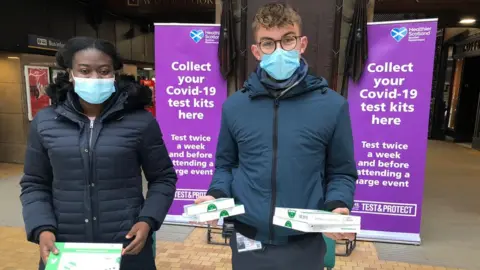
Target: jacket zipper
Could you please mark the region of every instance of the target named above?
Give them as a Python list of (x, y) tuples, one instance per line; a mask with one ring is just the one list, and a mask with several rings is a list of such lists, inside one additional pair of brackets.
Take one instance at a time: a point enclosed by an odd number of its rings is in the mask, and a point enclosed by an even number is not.
[(89, 166), (90, 172), (88, 184), (89, 184), (90, 187), (93, 183), (93, 147), (92, 143), (94, 127), (94, 120), (90, 120), (89, 131), (90, 131), (89, 134)]
[[(89, 219), (90, 219), (89, 223), (92, 228), (92, 238), (91, 240), (93, 241), (95, 234), (95, 227), (93, 222), (94, 212), (91, 193), (90, 188), (92, 186), (93, 182), (93, 168), (92, 146), (93, 132), (94, 124), (94, 120), (90, 120), (89, 129), (90, 133), (89, 134), (89, 139), (88, 156), (89, 158), (88, 162), (90, 167), (89, 169), (89, 173), (87, 181), (87, 190), (85, 194), (86, 197), (84, 198), (85, 202), (89, 201), (89, 205), (88, 203), (87, 206), (90, 211)], [(70, 103), (72, 107), (79, 115), (82, 115), (89, 119), (88, 115), (85, 114), (77, 110), (76, 108), (70, 100)], [(90, 193), (90, 196), (86, 195)]]
[(90, 188), (91, 186), (92, 188), (94, 183), (93, 178), (93, 169), (94, 171), (93, 164), (93, 147), (92, 143), (94, 127), (94, 121), (96, 120), (90, 120), (89, 131), (90, 131), (89, 136), (89, 180), (87, 189), (88, 188), (89, 189), (91, 210), (90, 215), (90, 223), (92, 227), (92, 234), (94, 238), (96, 234), (96, 230), (95, 215), (94, 213), (96, 212), (95, 205), (92, 201), (92, 198), (95, 196), (91, 193), (93, 192)]
[(90, 120), (90, 127), (89, 142), (89, 150), (91, 154), (92, 146), (92, 140), (93, 134), (94, 120)]
[[(88, 150), (88, 156), (89, 160), (88, 161), (90, 169), (87, 181), (87, 189), (90, 189), (84, 194), (90, 194), (89, 198), (85, 198), (85, 199), (90, 201), (90, 207), (87, 208), (90, 210), (90, 219), (89, 223), (92, 228), (93, 235), (91, 236), (95, 237), (96, 232), (98, 231), (97, 224), (95, 218), (96, 209), (95, 204), (92, 200), (93, 198), (90, 187), (94, 187), (94, 172), (93, 163), (94, 165), (93, 158), (93, 136), (94, 126), (95, 120), (90, 120), (89, 127), (89, 138), (88, 145), (89, 143)], [(78, 111), (70, 100), (71, 107), (75, 110), (75, 112), (88, 118), (88, 116), (82, 112)], [(115, 112), (119, 110), (113, 111)], [(93, 237), (92, 240), (93, 242)]]
[(271, 180), (272, 194), (271, 198), (270, 217), (269, 227), (270, 231), (269, 242), (273, 242), (275, 236), (274, 231), (273, 219), (275, 210), (276, 200), (276, 180), (278, 145), (278, 116), (279, 98), (275, 98), (273, 106), (274, 106), (273, 127), (273, 150), (272, 165)]

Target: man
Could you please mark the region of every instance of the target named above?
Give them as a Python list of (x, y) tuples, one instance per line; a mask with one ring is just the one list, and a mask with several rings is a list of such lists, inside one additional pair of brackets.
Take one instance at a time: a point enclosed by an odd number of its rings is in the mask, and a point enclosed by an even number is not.
[[(335, 92), (329, 89), (324, 79), (308, 75), (308, 65), (301, 55), (307, 47), (307, 37), (301, 35), (301, 19), (298, 13), (289, 6), (282, 3), (272, 3), (259, 8), (252, 25), (256, 43), (251, 46), (252, 53), (260, 62), (256, 71), (250, 75), (242, 90), (230, 96), (224, 104), (216, 157), (216, 170), (207, 196), (199, 198), (196, 203), (227, 197), (234, 198), (236, 203), (245, 204), (246, 214), (234, 217), (235, 233), (231, 239), (233, 269), (303, 269), (324, 269), (325, 244), (321, 234), (307, 234), (276, 226), (272, 223), (275, 207), (283, 207), (309, 209), (324, 209), (340, 214), (348, 215), (352, 205), (357, 176), (353, 153), (353, 144), (348, 105), (345, 99)], [(327, 234), (329, 238), (338, 239), (352, 238), (350, 234)]]

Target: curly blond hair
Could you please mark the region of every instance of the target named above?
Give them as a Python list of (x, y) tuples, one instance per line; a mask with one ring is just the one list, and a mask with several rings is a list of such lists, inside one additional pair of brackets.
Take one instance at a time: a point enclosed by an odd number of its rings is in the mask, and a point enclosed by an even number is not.
[(272, 2), (274, 3), (269, 3), (259, 8), (254, 18), (252, 25), (253, 31), (255, 35), (260, 27), (263, 27), (267, 29), (276, 28), (274, 27), (281, 28), (290, 25), (298, 25), (301, 30), (302, 21), (300, 16), (298, 12), (288, 4), (280, 2)]

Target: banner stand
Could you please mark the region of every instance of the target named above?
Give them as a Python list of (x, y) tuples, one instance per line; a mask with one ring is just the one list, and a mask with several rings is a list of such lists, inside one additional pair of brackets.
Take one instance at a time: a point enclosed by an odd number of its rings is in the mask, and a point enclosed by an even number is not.
[(420, 234), (399, 233), (391, 232), (371, 231), (363, 230), (357, 235), (357, 239), (361, 241), (381, 242), (388, 243), (393, 243), (413, 245), (420, 245), (421, 241)]
[(362, 231), (358, 235), (358, 239), (373, 241), (401, 243), (419, 245), (421, 242), (420, 233), (425, 172), (430, 105), (437, 26), (437, 19), (418, 20), (368, 23), (368, 33), (369, 55), (362, 78), (356, 83), (350, 81), (348, 89), (348, 97), (354, 141), (355, 158), (359, 177), (357, 181), (355, 199), (352, 214), (362, 216)]
[(165, 224), (191, 225), (188, 219), (182, 216), (183, 212), (183, 206), (194, 203), (195, 199), (205, 195), (211, 182), (215, 168), (215, 158), (218, 134), (220, 128), (222, 105), (227, 97), (227, 83), (221, 75), (218, 57), (218, 48), (220, 33), (220, 24), (194, 24), (156, 23), (154, 32), (155, 40), (155, 101), (156, 117), (162, 131), (164, 141), (178, 176), (177, 189), (174, 201), (165, 220)]

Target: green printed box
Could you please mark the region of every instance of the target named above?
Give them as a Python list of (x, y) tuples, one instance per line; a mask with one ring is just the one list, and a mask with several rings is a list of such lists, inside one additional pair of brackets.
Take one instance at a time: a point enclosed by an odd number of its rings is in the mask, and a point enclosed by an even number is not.
[(360, 233), (360, 224), (356, 225), (350, 225), (328, 224), (312, 224), (296, 220), (278, 217), (279, 216), (274, 216), (273, 223), (275, 225), (303, 232), (310, 233)]
[(119, 270), (121, 260), (122, 244), (105, 244), (83, 243), (65, 243), (57, 242), (56, 246), (60, 253), (55, 256), (52, 252), (49, 256), (45, 270), (82, 270), (86, 269), (105, 270)]
[(237, 205), (235, 206), (227, 209), (217, 210), (218, 211), (204, 213), (193, 216), (187, 216), (191, 221), (195, 222), (199, 222), (201, 223), (209, 221), (218, 220), (222, 218), (233, 216), (240, 215), (245, 213), (245, 210), (244, 205)]
[(187, 216), (195, 216), (201, 214), (218, 211), (219, 210), (227, 209), (235, 207), (235, 204), (234, 199), (230, 198), (220, 198), (222, 199), (218, 199), (205, 202), (199, 204), (195, 204), (185, 205), (184, 208), (184, 215)]
[(353, 226), (360, 225), (361, 221), (361, 217), (357, 216), (352, 216), (342, 215), (320, 210), (301, 209), (287, 208), (282, 208), (276, 207), (274, 215), (282, 218), (295, 220), (309, 223), (313, 224), (326, 225), (330, 224), (333, 225), (344, 225)]

